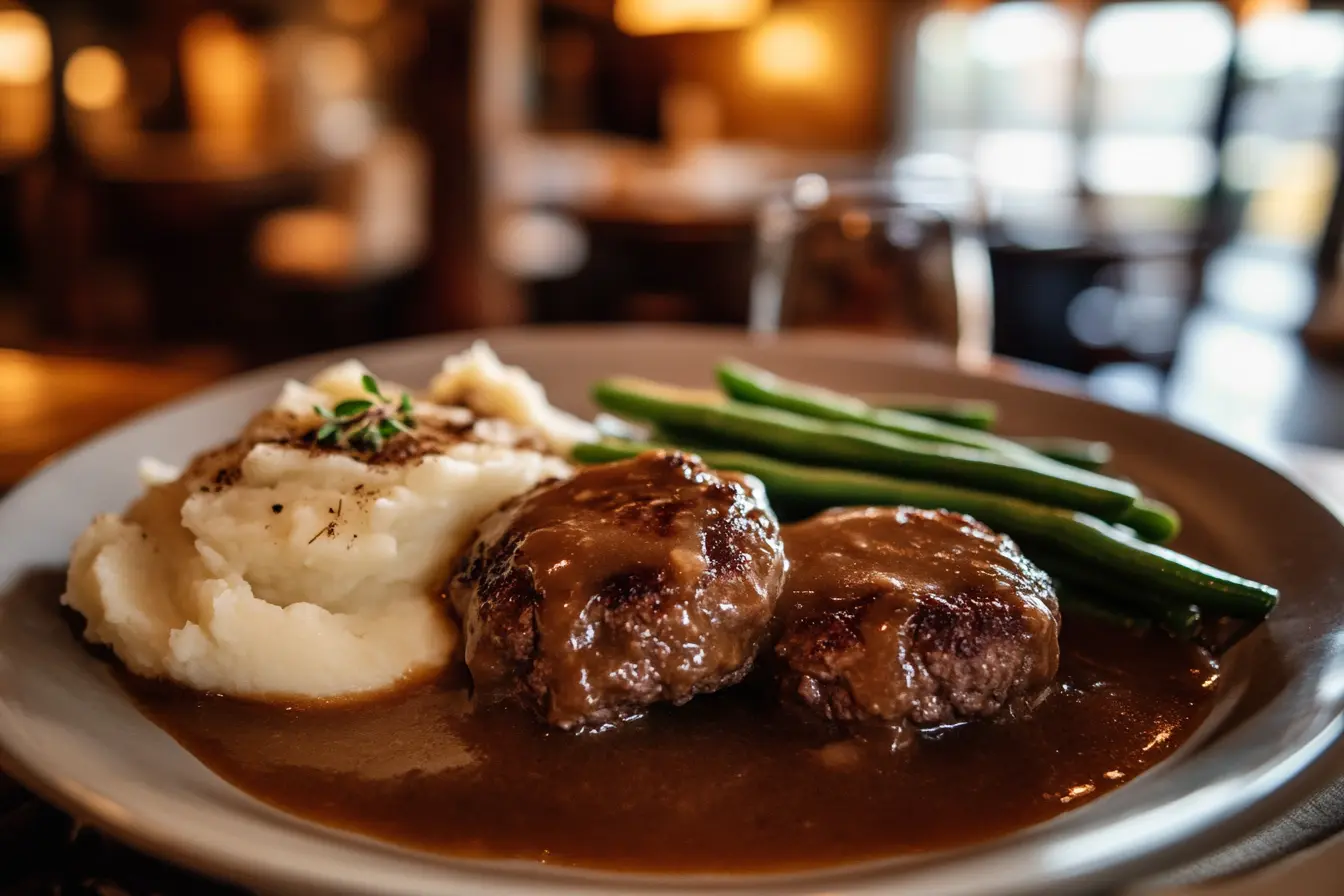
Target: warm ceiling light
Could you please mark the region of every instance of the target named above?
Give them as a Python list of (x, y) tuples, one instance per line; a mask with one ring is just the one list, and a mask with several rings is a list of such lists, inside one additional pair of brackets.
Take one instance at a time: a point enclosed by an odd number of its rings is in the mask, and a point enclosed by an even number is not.
[(1306, 12), (1310, 4), (1304, 0), (1242, 0), (1235, 8), (1238, 18), (1244, 21), (1258, 17)]
[(281, 210), (273, 213), (260, 222), (253, 241), (254, 258), (261, 269), (271, 274), (320, 279), (336, 279), (348, 273), (352, 264), (355, 244), (355, 231), (349, 216), (333, 210), (312, 207)]
[(202, 13), (187, 24), (181, 38), (182, 81), (195, 142), (213, 159), (228, 164), (247, 157), (257, 143), (266, 101), (267, 59), (260, 40), (242, 31), (232, 19), (220, 13)]
[(363, 93), (371, 80), (370, 61), (364, 47), (355, 39), (347, 35), (330, 35), (315, 40), (307, 49), (303, 63), (303, 69), (312, 87), (323, 96), (349, 96)]
[(111, 49), (101, 46), (89, 46), (77, 50), (70, 58), (65, 67), (63, 78), (63, 87), (66, 98), (75, 107), (92, 111), (107, 109), (119, 102), (125, 93), (127, 79), (125, 66), (119, 55)]
[(387, 0), (326, 0), (326, 9), (331, 18), (340, 24), (357, 27), (372, 24), (383, 16), (387, 8)]
[(33, 13), (20, 9), (0, 10), (0, 83), (11, 84), (32, 84), (42, 81), (50, 73), (51, 59), (50, 39), (45, 23)]
[(750, 26), (763, 17), (769, 9), (770, 0), (615, 0), (614, 17), (619, 28), (629, 34), (640, 36), (685, 32), (739, 29)]
[(832, 50), (827, 34), (812, 21), (800, 14), (783, 14), (772, 17), (751, 34), (746, 46), (748, 70), (761, 82), (773, 86), (799, 86), (818, 83), (829, 71), (832, 64)]

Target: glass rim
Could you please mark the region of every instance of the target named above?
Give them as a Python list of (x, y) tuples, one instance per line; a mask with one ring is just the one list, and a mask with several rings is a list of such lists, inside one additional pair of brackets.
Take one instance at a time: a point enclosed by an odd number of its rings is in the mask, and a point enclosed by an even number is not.
[(849, 175), (829, 176), (821, 172), (807, 172), (774, 184), (763, 199), (762, 206), (778, 209), (782, 204), (795, 214), (825, 214), (827, 209), (842, 207), (851, 209), (904, 208), (954, 223), (958, 221), (982, 219), (983, 203), (973, 177), (921, 176), (917, 174), (903, 174), (894, 167), (890, 175), (865, 177)]

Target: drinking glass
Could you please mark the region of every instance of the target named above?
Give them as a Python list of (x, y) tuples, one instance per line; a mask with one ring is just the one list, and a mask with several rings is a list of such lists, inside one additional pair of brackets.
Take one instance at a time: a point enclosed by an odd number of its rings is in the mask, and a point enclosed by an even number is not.
[(895, 336), (939, 344), (953, 351), (960, 367), (984, 369), (992, 352), (992, 288), (987, 250), (978, 232), (978, 204), (968, 179), (948, 167), (912, 162), (894, 165), (889, 176), (871, 179), (837, 179), (818, 174), (804, 174), (770, 195), (758, 210), (755, 260), (748, 325), (756, 333), (797, 327), (888, 332)]

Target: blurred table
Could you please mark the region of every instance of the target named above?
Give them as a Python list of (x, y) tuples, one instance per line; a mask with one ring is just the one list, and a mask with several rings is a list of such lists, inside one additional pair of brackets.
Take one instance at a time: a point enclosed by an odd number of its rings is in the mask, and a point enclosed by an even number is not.
[(1148, 896), (1325, 896), (1337, 893), (1344, 887), (1344, 835), (1337, 836), (1249, 874), (1211, 883), (1155, 892)]
[(232, 372), (230, 359), (216, 354), (182, 356), (158, 362), (125, 361), (40, 354), (0, 348), (0, 433), (0, 491), (12, 486), (48, 457), (73, 445), (99, 431), (144, 410), (191, 392)]

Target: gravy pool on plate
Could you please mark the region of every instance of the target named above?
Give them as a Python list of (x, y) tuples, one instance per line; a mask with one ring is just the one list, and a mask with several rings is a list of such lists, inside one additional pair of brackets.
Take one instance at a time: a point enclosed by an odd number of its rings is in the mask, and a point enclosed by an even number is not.
[(514, 857), (623, 870), (740, 871), (805, 867), (951, 847), (981, 841), (1042, 821), (1104, 795), (1168, 756), (1199, 726), (1216, 694), (1217, 667), (1199, 650), (1156, 633), (1137, 635), (1098, 623), (1076, 620), (1063, 626), (1058, 690), (1026, 720), (969, 723), (928, 732), (895, 751), (885, 741), (840, 741), (779, 707), (771, 690), (745, 685), (694, 699), (683, 707), (662, 706), (641, 719), (597, 735), (575, 735), (548, 728), (529, 712), (503, 705), (473, 712), (459, 671), (393, 696), (339, 707), (297, 710), (206, 695), (127, 676), (126, 685), (142, 710), (220, 776), (267, 803), (315, 821), (430, 851), (477, 857)]

